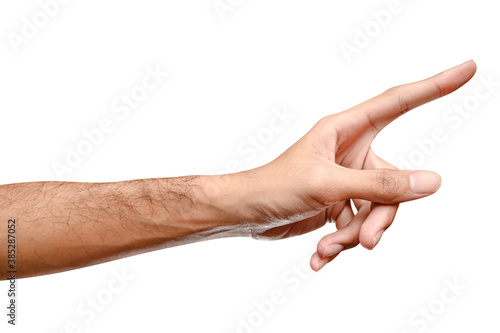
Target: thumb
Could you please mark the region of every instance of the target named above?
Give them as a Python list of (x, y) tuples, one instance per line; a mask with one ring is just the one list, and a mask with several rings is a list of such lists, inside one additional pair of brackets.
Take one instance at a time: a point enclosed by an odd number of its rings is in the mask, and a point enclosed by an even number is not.
[(340, 200), (355, 199), (362, 199), (377, 203), (392, 204), (418, 199), (435, 193), (439, 188), (441, 184), (441, 178), (437, 173), (430, 171), (408, 171), (388, 169), (359, 170), (344, 168), (340, 168), (336, 178), (337, 188), (340, 188)]

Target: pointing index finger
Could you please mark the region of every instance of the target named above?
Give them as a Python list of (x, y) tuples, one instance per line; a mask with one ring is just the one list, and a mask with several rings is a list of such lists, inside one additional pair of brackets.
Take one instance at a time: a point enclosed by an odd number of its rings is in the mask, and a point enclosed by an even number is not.
[(349, 110), (348, 112), (355, 112), (360, 119), (366, 118), (367, 123), (378, 131), (382, 130), (386, 126), (391, 122), (408, 111), (433, 100), (444, 96), (458, 89), (472, 78), (476, 70), (476, 64), (471, 60), (447, 70), (427, 79), (394, 87), (389, 89), (383, 93)]

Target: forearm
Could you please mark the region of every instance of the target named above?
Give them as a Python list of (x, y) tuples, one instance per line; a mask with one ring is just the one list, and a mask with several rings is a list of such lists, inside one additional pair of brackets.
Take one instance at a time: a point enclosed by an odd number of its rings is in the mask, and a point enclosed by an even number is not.
[(1, 244), (5, 244), (0, 251), (0, 272), (2, 279), (6, 279), (7, 263), (7, 220), (16, 219), (17, 266), (18, 278), (53, 273), (86, 266), (157, 249), (205, 239), (244, 234), (243, 221), (247, 218), (237, 209), (243, 193), (238, 177), (232, 180), (233, 175), (219, 176), (192, 176), (175, 178), (147, 179), (108, 183), (40, 182), (12, 184), (0, 186), (0, 216), (3, 226), (0, 232)]

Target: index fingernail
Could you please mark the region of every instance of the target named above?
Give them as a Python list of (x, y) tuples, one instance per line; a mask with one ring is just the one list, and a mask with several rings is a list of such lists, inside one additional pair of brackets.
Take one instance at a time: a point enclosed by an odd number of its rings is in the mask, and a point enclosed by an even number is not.
[(381, 238), (385, 230), (381, 230), (381, 231), (377, 233), (377, 234), (373, 239), (373, 247), (375, 247), (377, 245)]
[(325, 248), (323, 255), (324, 258), (333, 256), (333, 255), (337, 254), (343, 250), (344, 250), (344, 246), (340, 244), (334, 244)]

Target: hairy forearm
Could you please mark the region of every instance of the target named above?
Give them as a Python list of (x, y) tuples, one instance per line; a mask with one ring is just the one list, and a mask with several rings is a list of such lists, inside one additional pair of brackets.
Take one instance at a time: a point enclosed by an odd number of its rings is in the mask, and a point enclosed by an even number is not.
[(247, 218), (236, 208), (241, 200), (241, 184), (230, 175), (220, 176), (190, 176), (186, 177), (136, 180), (108, 183), (46, 182), (19, 183), (0, 186), (0, 220), (3, 226), (0, 230), (0, 243), (5, 244), (0, 251), (0, 276), (5, 280), (7, 268), (7, 220), (16, 219), (17, 277), (26, 277), (53, 273), (86, 266), (157, 249), (205, 239), (245, 234), (243, 222)]

